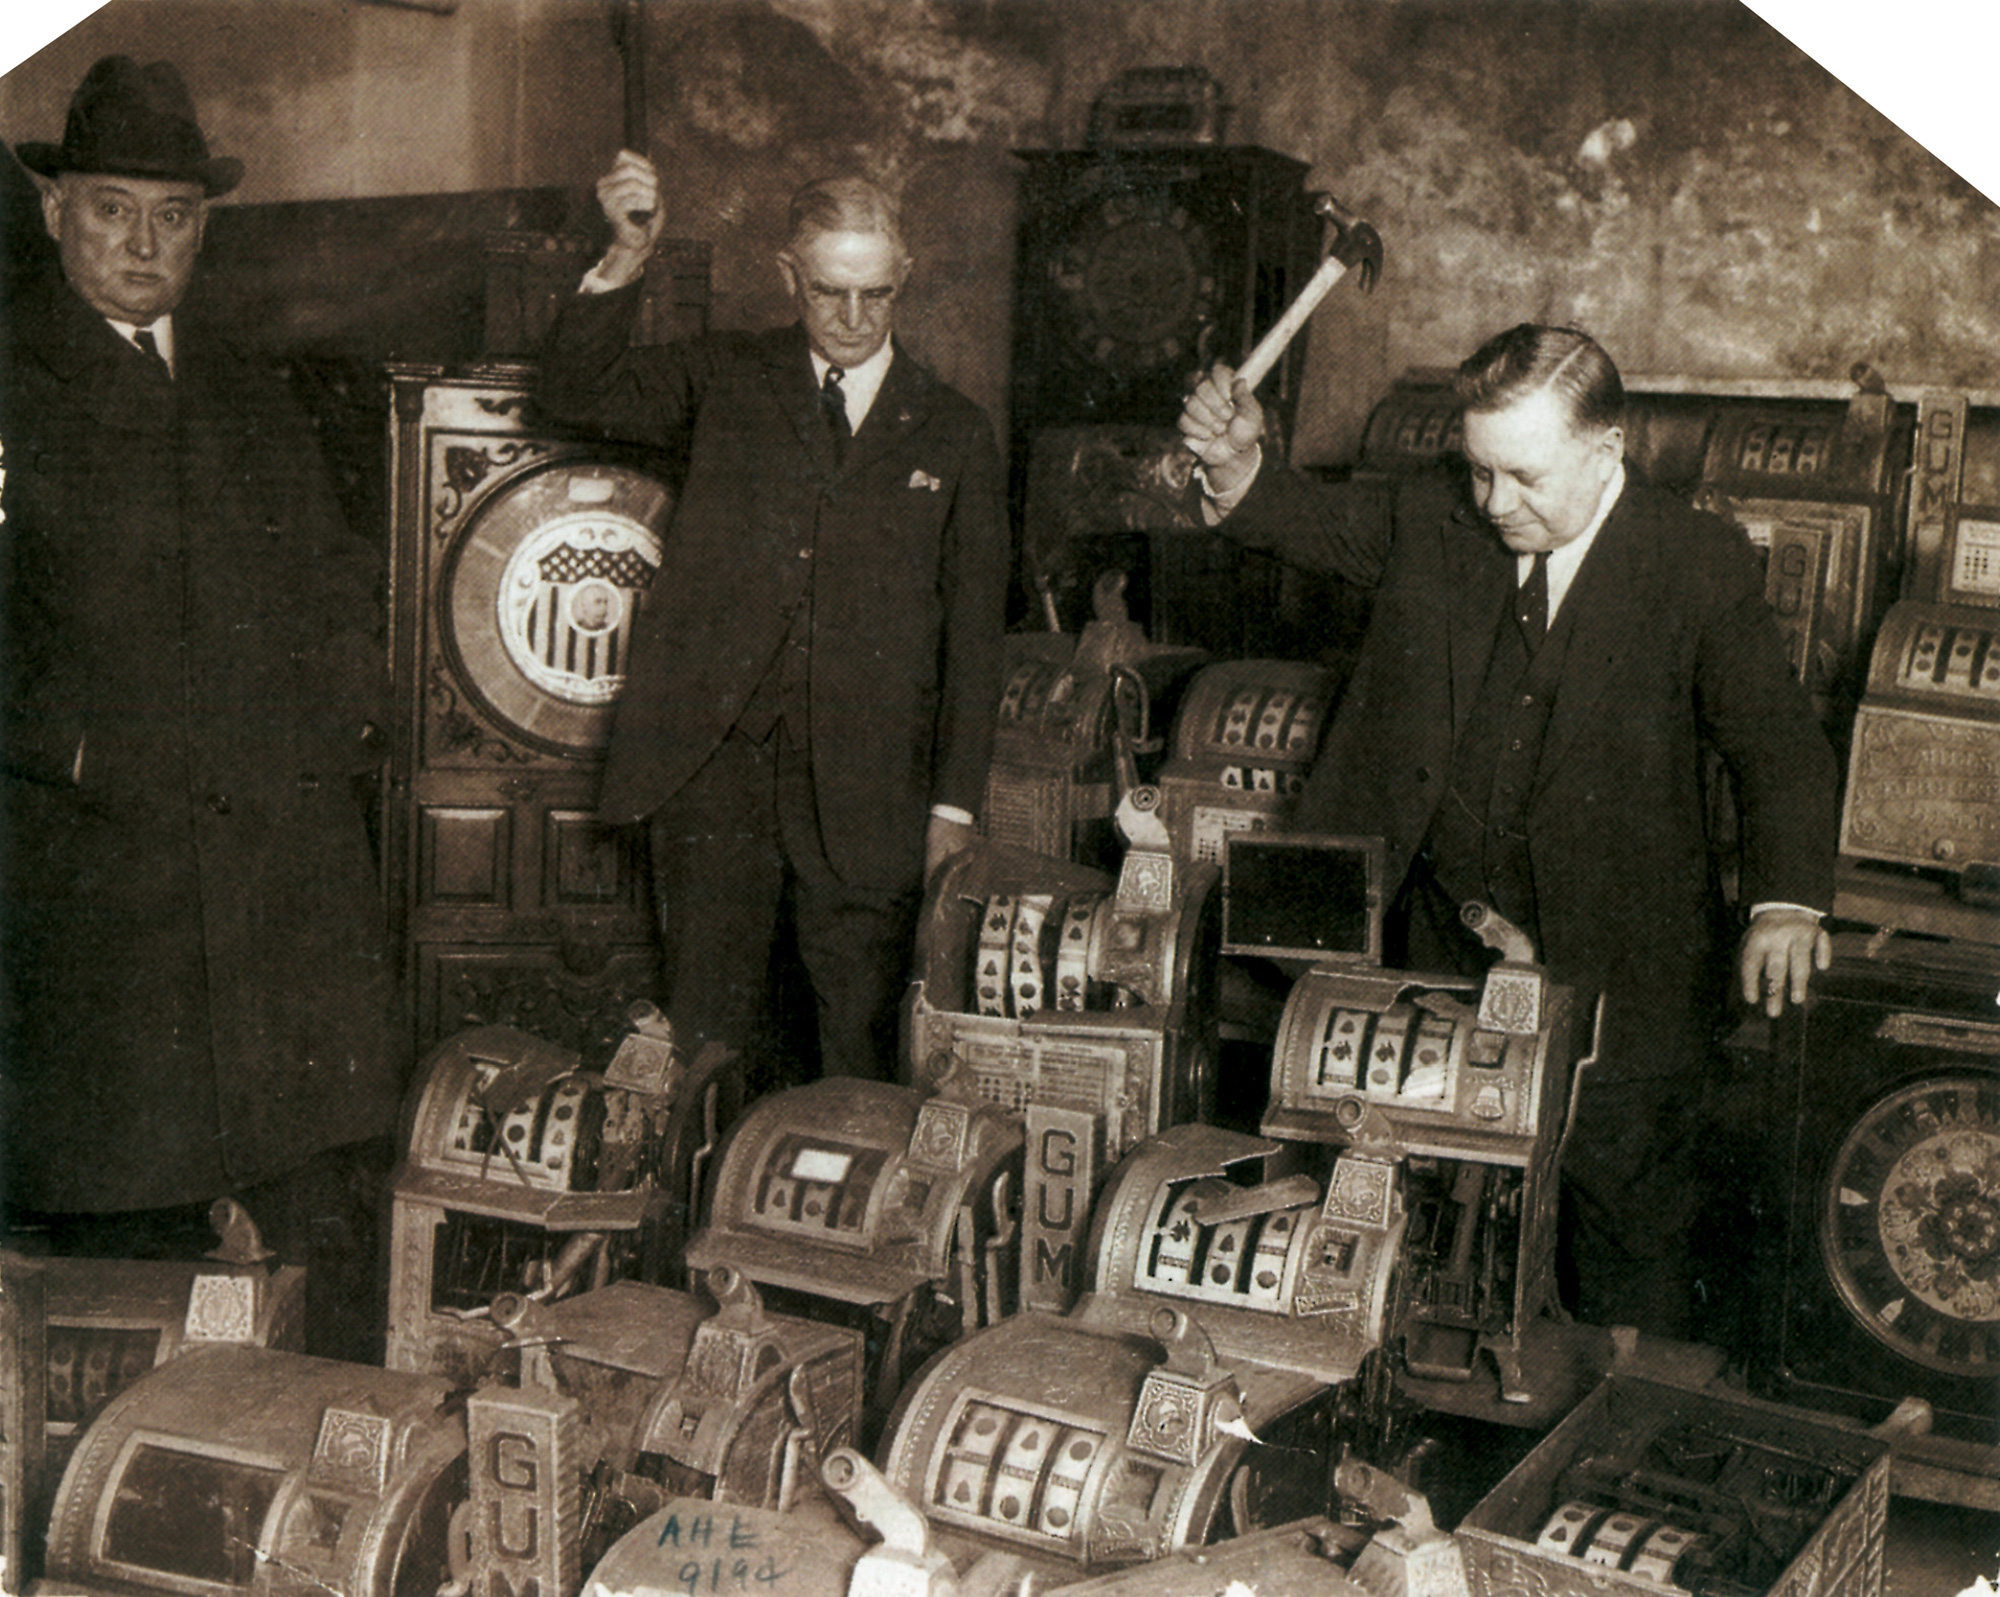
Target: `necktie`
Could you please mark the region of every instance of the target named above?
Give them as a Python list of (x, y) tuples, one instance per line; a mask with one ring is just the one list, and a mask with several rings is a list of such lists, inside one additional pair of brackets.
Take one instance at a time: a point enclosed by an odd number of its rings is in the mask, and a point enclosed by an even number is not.
[(833, 440), (836, 463), (841, 460), (852, 437), (852, 432), (847, 413), (844, 392), (841, 385), (845, 374), (841, 367), (828, 367), (819, 394), (819, 402)]
[(149, 327), (136, 328), (133, 334), (133, 342), (142, 354), (150, 358), (156, 365), (161, 374), (171, 379), (172, 375), (171, 369), (159, 349), (154, 336)]
[(1549, 619), (1548, 553), (1542, 552), (1534, 555), (1530, 573), (1517, 590), (1516, 615), (1524, 641), (1531, 656), (1537, 651), (1547, 631)]

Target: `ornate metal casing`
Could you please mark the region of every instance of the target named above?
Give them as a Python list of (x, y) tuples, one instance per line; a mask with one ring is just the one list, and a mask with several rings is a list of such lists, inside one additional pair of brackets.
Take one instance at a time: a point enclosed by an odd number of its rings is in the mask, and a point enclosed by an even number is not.
[(447, 1381), (261, 1349), (218, 1347), (191, 1352), (143, 1378), (113, 1400), (79, 1444), (61, 1485), (49, 1532), (47, 1571), (52, 1582), (84, 1592), (155, 1592), (184, 1597), (304, 1597), (336, 1590), (350, 1597), (432, 1597), (449, 1576), (448, 1527), (454, 1506), (466, 1497), (467, 1423)]
[(555, 1305), (534, 1316), (528, 1335), (547, 1344), (538, 1379), (580, 1402), (586, 1461), (662, 1483), (661, 1496), (704, 1496), (734, 1503), (774, 1507), (788, 1503), (798, 1484), (811, 1480), (825, 1451), (850, 1444), (858, 1432), (863, 1396), (864, 1348), (858, 1331), (766, 1311), (755, 1288), (732, 1269), (711, 1270), (702, 1295), (626, 1281)]
[(961, 1568), (981, 1549), (1005, 1545), (1051, 1572), (1140, 1561), (1204, 1542), (1230, 1521), (1231, 1483), (1251, 1433), (1313, 1401), (1324, 1389), (1308, 1377), (1267, 1368), (1233, 1369), (1221, 1362), (1198, 1324), (1181, 1310), (1156, 1303), (1142, 1332), (1107, 1331), (1072, 1317), (1025, 1312), (952, 1347), (923, 1370), (899, 1400), (882, 1450), (887, 1481), (926, 1515)]
[(787, 1311), (871, 1329), (870, 1404), (885, 1408), (910, 1368), (936, 1347), (1010, 1312), (1018, 1266), (1018, 1231), (1012, 1199), (1020, 1191), (1023, 1139), (1020, 1117), (954, 1084), (934, 1095), (908, 1086), (846, 1078), (831, 1078), (766, 1096), (750, 1108), (730, 1137), (715, 1180), (708, 1221), (687, 1245), (691, 1268), (730, 1267)]
[(1171, 753), (1159, 776), (1165, 821), (1183, 863), (1222, 864), (1224, 837), (1233, 832), (1283, 830), (1314, 760), (1331, 711), (1336, 673), (1322, 666), (1280, 660), (1240, 660), (1209, 665), (1189, 685), (1174, 724)]
[(1775, 1597), (1874, 1597), (1882, 1588), (1890, 1461), (1888, 1443), (1784, 1407), (1717, 1392), (1703, 1392), (1613, 1375), (1571, 1413), (1461, 1521), (1457, 1533), (1474, 1597), (1533, 1591), (1555, 1597), (1602, 1597), (1676, 1590), (1757, 1592)]
[(1165, 851), (1131, 848), (1119, 880), (1045, 857), (988, 844), (964, 850), (939, 873), (928, 895), (918, 941), (918, 979), (911, 1007), (911, 1063), (918, 1082), (934, 1081), (953, 1069), (967, 1071), (981, 1096), (1017, 1110), (1036, 1104), (1076, 1109), (1097, 1118), (1099, 1158), (1106, 1163), (1162, 1128), (1213, 1113), (1215, 1038), (1214, 986), (1220, 909), (1213, 866), (1177, 870)]
[(51, 1493), (79, 1438), (109, 1402), (145, 1374), (192, 1350), (219, 1345), (243, 1345), (296, 1351), (303, 1346), (306, 1274), (298, 1266), (233, 1265), (224, 1262), (50, 1258), (33, 1261), (41, 1279), (45, 1322), (39, 1335), (44, 1361), (38, 1388), (44, 1393), (43, 1454), (35, 1517), (45, 1523)]
[(1492, 1352), (1501, 1369), (1503, 1397), (1527, 1398), (1518, 1358), (1521, 1329), (1555, 1299), (1553, 1275), (1559, 1152), (1584, 1034), (1568, 989), (1550, 983), (1537, 966), (1505, 959), (1490, 970), (1474, 1004), (1470, 984), (1415, 974), (1353, 967), (1313, 970), (1296, 983), (1281, 1020), (1263, 1129), (1267, 1136), (1335, 1146), (1389, 1168), (1419, 1244), (1405, 1249), (1400, 1318), (1406, 1361), (1414, 1373), (1468, 1379), (1482, 1347)]
[[(1841, 851), (1847, 858), (1923, 867), (1955, 877), (1981, 864), (2000, 874), (2000, 609), (1904, 602), (1892, 607), (1875, 642), (1866, 694), (1856, 714), (1841, 831)], [(1990, 916), (1989, 941), (2000, 941), (2000, 916)], [(1970, 926), (1917, 927), (1966, 934)]]
[(1383, 1342), (1407, 1219), (1390, 1163), (1351, 1152), (1329, 1161), (1313, 1151), (1208, 1125), (1172, 1128), (1134, 1150), (1112, 1175), (1092, 1223), (1090, 1292), (1074, 1310), (1078, 1321), (1106, 1332), (1143, 1332), (1163, 1303), (1193, 1314), (1231, 1369), (1266, 1365), (1306, 1375), (1328, 1387), (1353, 1378), (1366, 1354)]
[(508, 1291), (558, 1297), (627, 1277), (657, 1282), (675, 1270), (711, 1158), (743, 1099), (740, 1072), (728, 1051), (709, 1046), (690, 1064), (674, 1046), (651, 1006), (641, 1006), (639, 1019), (605, 1073), (585, 1072), (576, 1053), (509, 1027), (474, 1028), (445, 1041), (426, 1060), (408, 1119), (405, 1156), (395, 1171), (387, 1365), (395, 1369), (438, 1372), (465, 1381), (482, 1372), (507, 1339), (486, 1313), (494, 1297)]
[[(1153, 707), (1167, 702), (1205, 658), (1199, 651), (1156, 646), (1123, 614), (1122, 580), (1099, 584), (1098, 615), (1075, 636), (1058, 633), (1010, 633), (1006, 639), (1007, 660), (982, 813), (983, 832), (991, 841), (1054, 857), (1101, 865), (1119, 852), (1112, 821), (1118, 797), (1115, 746), (1122, 732), (1114, 699), (1114, 668), (1135, 686), (1143, 719), (1150, 720)], [(1158, 752), (1144, 724), (1132, 732), (1139, 754)]]

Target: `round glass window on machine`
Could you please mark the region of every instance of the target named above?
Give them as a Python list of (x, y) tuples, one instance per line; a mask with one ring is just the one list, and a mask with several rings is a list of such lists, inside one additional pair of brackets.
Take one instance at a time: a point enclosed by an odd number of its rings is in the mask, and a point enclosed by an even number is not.
[(1822, 1190), (1819, 1239), (1827, 1273), (1854, 1319), (1894, 1352), (1928, 1368), (1956, 1376), (1989, 1379), (2000, 1373), (2000, 1075), (1966, 1071), (1905, 1084), (1872, 1104), (1855, 1120), (1830, 1161)]
[(482, 505), (462, 528), (449, 555), (441, 595), (441, 628), (454, 669), (481, 706), (510, 731), (549, 753), (578, 754), (599, 750), (608, 734), (610, 713), (623, 684), (635, 626), (661, 559), (662, 537), (673, 500), (665, 484), (636, 469), (594, 461), (566, 461), (523, 474)]

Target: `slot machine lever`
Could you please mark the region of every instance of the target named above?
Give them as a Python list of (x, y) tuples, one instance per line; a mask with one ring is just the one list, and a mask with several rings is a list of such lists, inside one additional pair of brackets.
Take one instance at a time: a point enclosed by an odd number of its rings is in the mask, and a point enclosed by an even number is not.
[(1479, 936), (1482, 942), (1499, 953), (1503, 961), (1513, 964), (1532, 965), (1537, 963), (1533, 942), (1517, 927), (1491, 907), (1475, 900), (1462, 906), (1460, 918), (1465, 926)]
[(880, 1534), (882, 1542), (862, 1555), (849, 1582), (849, 1597), (875, 1597), (892, 1593), (902, 1597), (948, 1597), (958, 1589), (952, 1564), (931, 1545), (930, 1527), (923, 1514), (892, 1487), (874, 1464), (851, 1447), (830, 1449), (820, 1464), (821, 1479), (838, 1502), (865, 1528)]

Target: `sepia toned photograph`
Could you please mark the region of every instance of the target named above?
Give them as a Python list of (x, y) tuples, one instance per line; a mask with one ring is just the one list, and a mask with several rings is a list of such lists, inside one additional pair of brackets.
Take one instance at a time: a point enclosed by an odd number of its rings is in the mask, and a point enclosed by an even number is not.
[(2000, 23), (1951, 0), (1865, 17), (1789, 0), (71, 0), (0, 35), (0, 1597), (1993, 1597), (2000, 1578), (2000, 202), (1987, 98)]

